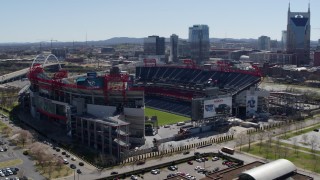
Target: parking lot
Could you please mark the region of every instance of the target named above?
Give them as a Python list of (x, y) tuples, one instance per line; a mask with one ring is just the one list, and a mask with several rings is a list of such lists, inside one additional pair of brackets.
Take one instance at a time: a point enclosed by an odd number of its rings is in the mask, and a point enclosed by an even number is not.
[(5, 180), (9, 179), (10, 180), (17, 180), (24, 179), (28, 180), (27, 179), (26, 177), (20, 178), (17, 177), (17, 176), (19, 169), (20, 168), (14, 167), (8, 167), (0, 169), (0, 178), (1, 176), (0, 180), (4, 179)]
[[(166, 179), (171, 174), (180, 174), (180, 175), (185, 177), (189, 177), (190, 180), (200, 179), (205, 177), (205, 173), (208, 171), (215, 171), (223, 169), (228, 168), (227, 165), (223, 165), (223, 160), (220, 159), (216, 160), (212, 160), (212, 157), (208, 157), (207, 160), (203, 159), (193, 160), (185, 163), (179, 164), (176, 165), (177, 169), (174, 168), (174, 166), (172, 167), (169, 166), (165, 168), (159, 169), (161, 171), (158, 173), (154, 173), (155, 171), (151, 172), (151, 171), (146, 173), (143, 175), (135, 176), (138, 178), (136, 179), (142, 179), (141, 177), (143, 176), (143, 179)], [(133, 178), (129, 177), (125, 179), (135, 179)]]

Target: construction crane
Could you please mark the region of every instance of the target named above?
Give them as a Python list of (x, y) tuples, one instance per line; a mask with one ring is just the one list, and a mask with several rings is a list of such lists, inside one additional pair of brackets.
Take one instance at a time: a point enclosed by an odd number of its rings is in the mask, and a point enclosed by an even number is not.
[(39, 49), (40, 49), (41, 52), (42, 50), (42, 44), (45, 43), (50, 42), (50, 50), (52, 50), (53, 42), (58, 42), (58, 40), (51, 39), (49, 40), (40, 40), (39, 45), (40, 45)]
[(52, 39), (50, 40), (51, 44), (50, 48), (52, 51), (52, 42), (57, 42), (59, 40), (54, 40)]

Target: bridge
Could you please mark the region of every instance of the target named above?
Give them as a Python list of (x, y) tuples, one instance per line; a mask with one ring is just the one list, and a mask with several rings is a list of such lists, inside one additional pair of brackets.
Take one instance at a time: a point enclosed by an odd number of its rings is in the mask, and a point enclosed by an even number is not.
[[(59, 61), (57, 57), (52, 54), (47, 55), (43, 54), (40, 54), (36, 56), (31, 66), (32, 67), (37, 64), (41, 64), (44, 69), (44, 67), (55, 66), (59, 66), (59, 69), (61, 69), (61, 63), (59, 63)], [(22, 78), (26, 77), (26, 74), (29, 72), (30, 68), (26, 68), (24, 69), (7, 74), (0, 76), (0, 84), (2, 84), (17, 80), (19, 80)]]
[[(19, 80), (22, 78), (25, 78), (27, 73), (29, 72), (30, 68), (27, 68), (17, 71), (7, 74), (0, 76), (0, 84), (3, 84), (14, 81)], [(56, 65), (60, 65), (57, 63), (52, 63), (50, 64), (45, 64), (44, 67), (54, 66)]]

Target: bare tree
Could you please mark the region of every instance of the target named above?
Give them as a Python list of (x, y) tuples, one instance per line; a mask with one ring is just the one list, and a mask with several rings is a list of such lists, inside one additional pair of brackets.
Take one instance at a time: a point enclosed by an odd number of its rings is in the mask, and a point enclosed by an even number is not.
[(268, 145), (270, 149), (271, 147), (272, 139), (273, 135), (272, 131), (267, 131), (266, 133), (268, 140)]
[(244, 145), (245, 137), (246, 135), (243, 133), (241, 133), (237, 135), (236, 141), (236, 145), (239, 146), (241, 152), (242, 148), (241, 150), (243, 143)]
[(295, 130), (297, 134), (299, 127), (299, 122), (296, 121), (294, 124)]
[(303, 134), (302, 137), (303, 143), (308, 144), (308, 135), (307, 134)]
[(289, 132), (290, 130), (290, 125), (286, 124), (282, 127), (282, 128), (285, 138), (286, 138), (288, 130)]
[(260, 143), (259, 144), (259, 152), (261, 152), (262, 144), (263, 141), (266, 135), (265, 131), (260, 131), (262, 132), (258, 133), (258, 138)]
[(255, 138), (255, 134), (254, 133), (251, 133), (247, 134), (247, 135), (246, 139), (247, 137), (248, 147), (248, 151), (250, 151), (251, 147), (251, 143), (253, 142)]
[(5, 136), (9, 136), (9, 134), (10, 134), (12, 130), (7, 126), (6, 126), (2, 128), (2, 132)]
[(55, 162), (56, 170), (57, 168), (59, 175), (61, 172), (61, 170), (64, 164), (63, 159), (61, 158), (56, 158)]
[(17, 134), (19, 134), (18, 138), (18, 142), (20, 142), (24, 148), (26, 142), (32, 138), (32, 135), (29, 131), (25, 130), (19, 130), (18, 129)]
[(41, 165), (42, 168), (44, 165), (44, 161), (43, 157), (45, 156), (44, 153), (46, 149), (45, 150), (44, 145), (38, 142), (34, 143), (33, 142), (30, 146), (29, 144), (30, 153), (34, 159), (35, 159), (37, 164)]
[(299, 124), (299, 129), (300, 131), (304, 128), (302, 127), (305, 127), (305, 121), (300, 121)]
[(51, 154), (46, 154), (47, 159), (46, 160), (46, 164), (45, 166), (47, 167), (47, 171), (50, 179), (51, 179), (52, 171), (53, 173), (54, 168), (53, 168), (55, 164), (55, 160), (53, 155)]
[(42, 150), (41, 149), (40, 153), (35, 156), (37, 160), (43, 171), (44, 172), (45, 172), (45, 168), (44, 168), (49, 160), (49, 159), (46, 153)]
[(315, 149), (318, 143), (318, 140), (316, 135), (313, 135), (310, 139), (309, 143), (310, 141), (311, 151), (313, 154), (314, 156), (315, 154), (314, 155)]
[(160, 146), (159, 151), (160, 151), (161, 159), (163, 157), (165, 149), (165, 143), (162, 143)]

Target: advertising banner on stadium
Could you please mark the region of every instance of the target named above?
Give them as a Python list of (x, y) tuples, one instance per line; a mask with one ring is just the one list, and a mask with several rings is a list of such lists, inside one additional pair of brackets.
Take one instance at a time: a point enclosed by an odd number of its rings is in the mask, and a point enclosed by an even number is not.
[(97, 76), (97, 72), (87, 72), (87, 77), (91, 79), (94, 78), (98, 77)]
[(203, 118), (207, 118), (212, 117), (218, 115), (225, 114), (229, 114), (231, 113), (232, 103), (232, 99), (231, 97), (228, 97), (224, 98), (219, 98), (215, 99), (207, 100), (204, 101), (204, 109)]
[(77, 81), (77, 85), (84, 86), (85, 86), (92, 89), (97, 89), (102, 88), (104, 84), (104, 80), (103, 77), (98, 77), (94, 78), (78, 78)]
[(246, 100), (246, 116), (252, 116), (256, 114), (257, 110), (258, 101), (258, 97), (253, 95), (248, 95), (247, 93)]

